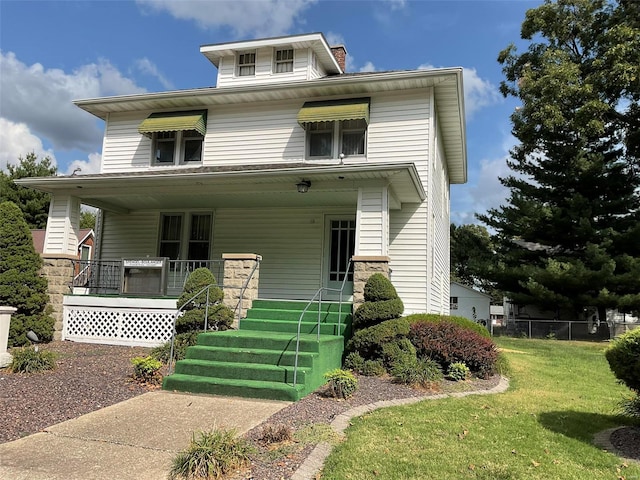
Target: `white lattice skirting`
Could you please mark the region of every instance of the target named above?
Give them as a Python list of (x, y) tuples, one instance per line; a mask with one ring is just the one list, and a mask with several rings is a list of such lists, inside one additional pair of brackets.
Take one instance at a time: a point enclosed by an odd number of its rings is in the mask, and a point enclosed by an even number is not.
[(162, 299), (74, 296), (65, 296), (63, 305), (64, 309), (64, 318), (62, 339), (79, 342), (151, 347), (160, 345), (170, 340), (174, 315), (176, 310), (176, 299)]

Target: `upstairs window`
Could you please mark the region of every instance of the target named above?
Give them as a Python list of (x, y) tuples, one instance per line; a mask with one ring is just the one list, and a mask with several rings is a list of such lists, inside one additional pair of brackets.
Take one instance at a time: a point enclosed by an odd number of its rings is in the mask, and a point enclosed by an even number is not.
[(331, 158), (336, 159), (357, 156), (364, 156), (366, 152), (366, 138), (369, 116), (369, 99), (350, 99), (341, 101), (319, 102), (306, 102), (298, 114), (298, 122), (306, 131), (306, 157), (312, 159)]
[(292, 49), (281, 49), (275, 51), (275, 60), (274, 73), (284, 73), (293, 72), (294, 50)]
[(139, 125), (138, 131), (152, 140), (151, 148), (152, 154), (151, 164), (156, 165), (178, 165), (198, 163), (202, 162), (202, 154), (204, 138), (206, 131), (206, 111), (192, 111), (190, 112), (176, 112), (156, 113), (152, 114)]
[(255, 74), (256, 53), (255, 52), (247, 52), (238, 54), (238, 65), (237, 76), (254, 76)]

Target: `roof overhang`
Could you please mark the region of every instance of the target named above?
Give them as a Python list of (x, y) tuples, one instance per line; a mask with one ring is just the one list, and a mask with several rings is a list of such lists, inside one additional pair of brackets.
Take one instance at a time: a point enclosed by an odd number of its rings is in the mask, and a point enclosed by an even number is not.
[[(354, 207), (357, 203), (358, 188), (365, 186), (389, 186), (391, 208), (400, 208), (402, 203), (419, 203), (426, 199), (426, 195), (414, 163), (396, 164), (324, 165), (294, 164), (286, 165), (260, 165), (241, 167), (207, 167), (172, 169), (162, 169), (146, 172), (70, 176), (60, 177), (35, 177), (16, 180), (18, 184), (54, 195), (78, 197), (83, 204), (120, 213), (127, 213), (133, 210), (148, 210), (184, 208), (222, 208), (272, 206), (276, 207), (325, 206), (345, 206)], [(309, 193), (299, 194), (296, 186), (303, 179), (311, 182)]]
[(309, 48), (314, 51), (320, 62), (327, 70), (328, 74), (339, 74), (343, 72), (334, 56), (326, 39), (322, 33), (313, 33), (309, 34), (278, 37), (226, 43), (203, 45), (200, 47), (200, 51), (218, 69), (221, 57), (233, 56), (238, 52), (268, 47), (277, 48), (289, 47), (295, 49), (302, 49)]
[(455, 68), (386, 72), (335, 76), (300, 82), (292, 82), (273, 85), (242, 86), (230, 88), (208, 88), (79, 100), (73, 101), (80, 108), (104, 120), (112, 113), (127, 112), (146, 112), (214, 108), (218, 105), (244, 104), (276, 101), (342, 98), (371, 96), (375, 93), (428, 88), (433, 88), (436, 112), (441, 127), (440, 133), (445, 153), (451, 183), (467, 183), (466, 127), (465, 122), (462, 68)]

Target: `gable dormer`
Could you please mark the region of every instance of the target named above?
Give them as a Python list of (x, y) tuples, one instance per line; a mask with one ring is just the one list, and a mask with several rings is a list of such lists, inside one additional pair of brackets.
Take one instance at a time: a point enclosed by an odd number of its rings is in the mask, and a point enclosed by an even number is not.
[(293, 82), (309, 80), (331, 75), (338, 75), (344, 73), (344, 64), (347, 50), (342, 46), (330, 48), (323, 34), (319, 33), (209, 45), (200, 46), (200, 51), (218, 68), (217, 87), (226, 87)]

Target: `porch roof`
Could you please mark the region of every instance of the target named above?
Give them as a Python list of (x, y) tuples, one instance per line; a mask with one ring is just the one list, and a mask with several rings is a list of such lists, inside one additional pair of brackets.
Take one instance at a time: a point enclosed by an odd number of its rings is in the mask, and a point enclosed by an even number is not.
[[(132, 210), (157, 209), (271, 206), (285, 207), (298, 206), (353, 206), (357, 204), (358, 186), (388, 185), (390, 192), (390, 208), (398, 208), (403, 203), (416, 203), (425, 200), (426, 194), (413, 163), (342, 165), (330, 164), (286, 163), (280, 164), (155, 169), (145, 172), (134, 172), (56, 177), (36, 177), (20, 179), (15, 182), (54, 195), (67, 195), (79, 198), (81, 203), (113, 212), (127, 213)], [(303, 180), (312, 182), (307, 194), (298, 193), (295, 185)]]

